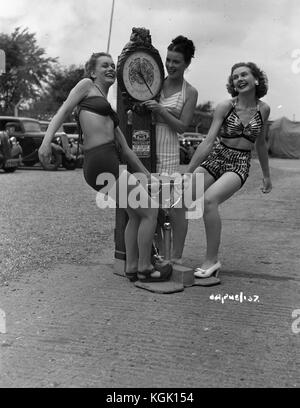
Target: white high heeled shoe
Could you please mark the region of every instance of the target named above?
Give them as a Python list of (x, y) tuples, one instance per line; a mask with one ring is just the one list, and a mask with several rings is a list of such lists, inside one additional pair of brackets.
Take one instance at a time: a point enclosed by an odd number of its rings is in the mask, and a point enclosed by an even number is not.
[(221, 263), (219, 261), (213, 265), (209, 268), (208, 269), (196, 268), (194, 274), (195, 277), (198, 278), (204, 278), (213, 277), (211, 276), (217, 277), (221, 267)]

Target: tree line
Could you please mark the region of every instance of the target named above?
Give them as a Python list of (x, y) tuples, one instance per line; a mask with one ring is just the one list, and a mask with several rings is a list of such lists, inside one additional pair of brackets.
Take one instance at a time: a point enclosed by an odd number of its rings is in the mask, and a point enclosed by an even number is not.
[[(34, 117), (41, 120), (50, 120), (53, 115), (58, 109), (66, 98), (70, 91), (75, 85), (84, 75), (84, 67), (72, 65), (68, 67), (62, 67), (59, 63), (57, 58), (48, 57), (44, 49), (37, 45), (36, 34), (29, 32), (28, 28), (22, 29), (18, 27), (10, 34), (0, 33), (0, 49), (4, 50), (6, 57), (6, 72), (0, 76), (0, 115), (13, 115), (17, 110), (21, 116)], [(197, 106), (196, 111), (209, 112), (213, 112), (212, 104), (210, 101)]]
[(84, 67), (72, 65), (66, 68), (60, 65), (57, 58), (48, 57), (44, 49), (38, 46), (35, 33), (30, 33), (28, 28), (22, 29), (18, 27), (9, 35), (0, 32), (0, 49), (4, 50), (6, 57), (6, 72), (0, 76), (0, 115), (15, 115), (16, 107), (21, 115), (31, 117), (32, 116), (42, 120), (49, 120), (66, 98), (71, 89), (84, 76)]

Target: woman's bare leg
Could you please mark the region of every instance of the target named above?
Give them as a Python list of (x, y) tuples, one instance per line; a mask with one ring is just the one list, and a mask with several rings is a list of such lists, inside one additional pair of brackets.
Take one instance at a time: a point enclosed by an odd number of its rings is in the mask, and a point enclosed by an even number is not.
[(220, 243), (222, 225), (221, 224), (221, 219), (219, 213), (219, 205), (230, 197), (241, 188), (241, 181), (238, 175), (232, 172), (229, 172), (224, 174), (206, 190), (204, 198), (204, 215), (203, 215), (205, 227), (206, 235), (207, 247), (205, 260), (201, 267), (203, 269), (209, 268), (217, 262)]
[[(136, 186), (131, 185), (127, 185), (127, 200), (128, 206), (126, 209), (129, 218), (125, 233), (126, 261), (126, 271), (132, 271), (136, 268), (141, 271), (152, 269), (151, 258), (152, 244), (156, 227), (158, 210), (155, 206), (155, 203), (150, 198), (146, 189), (139, 189), (139, 200), (141, 203), (145, 203), (145, 208), (140, 207), (132, 208), (128, 197), (130, 193)], [(116, 186), (118, 192), (119, 183), (119, 179)]]
[(137, 239), (138, 231), (140, 223), (140, 219), (134, 211), (130, 209), (126, 209), (128, 216), (128, 221), (126, 225), (124, 236), (126, 252), (126, 272), (133, 272), (138, 270), (138, 261), (139, 253)]
[[(181, 262), (186, 237), (188, 229), (188, 224), (187, 213), (188, 209), (184, 205), (184, 201), (182, 204), (182, 208), (174, 208), (171, 213), (171, 222), (173, 234), (173, 243), (172, 260)], [(216, 181), (203, 167), (198, 167), (193, 174), (198, 173), (202, 173), (204, 176), (204, 191), (211, 185)], [(195, 201), (196, 183), (197, 181), (195, 176), (192, 175), (193, 195), (192, 197)]]
[(184, 247), (185, 239), (187, 234), (188, 226), (188, 220), (186, 214), (187, 209), (183, 206), (182, 208), (177, 208), (171, 209), (170, 214), (170, 220), (172, 229), (173, 237), (172, 260), (175, 261), (181, 262), (182, 255)]

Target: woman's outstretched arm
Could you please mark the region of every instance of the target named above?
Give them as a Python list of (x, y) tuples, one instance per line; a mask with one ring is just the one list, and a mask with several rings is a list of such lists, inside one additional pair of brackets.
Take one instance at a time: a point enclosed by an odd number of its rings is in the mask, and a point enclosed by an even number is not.
[(218, 135), (223, 122), (225, 116), (229, 108), (228, 100), (219, 104), (216, 108), (214, 114), (212, 123), (207, 136), (199, 145), (196, 150), (190, 162), (186, 172), (189, 173), (193, 173), (196, 168), (203, 162), (210, 152)]
[(76, 105), (86, 96), (92, 84), (92, 80), (85, 78), (80, 81), (70, 92), (67, 98), (57, 112), (53, 117), (48, 127), (42, 143), (40, 147), (38, 152), (40, 160), (43, 164), (48, 164), (51, 156), (51, 142), (55, 134), (55, 133), (65, 120), (66, 117), (71, 114)]
[(192, 121), (197, 101), (198, 95), (198, 91), (194, 88), (190, 86), (187, 96), (187, 98), (181, 113), (180, 118), (178, 118), (172, 114), (172, 111), (170, 111), (155, 100), (150, 100), (143, 103), (145, 106), (156, 114), (168, 125), (175, 131), (180, 134), (184, 133), (188, 128)]
[(261, 109), (262, 119), (263, 117), (264, 125), (262, 131), (258, 137), (256, 141), (256, 148), (258, 157), (262, 171), (263, 175), (263, 186), (261, 189), (263, 193), (268, 193), (272, 190), (272, 186), (270, 174), (269, 165), (268, 151), (266, 142), (267, 126), (267, 121), (269, 117), (270, 113), (270, 109), (268, 105), (264, 103)]

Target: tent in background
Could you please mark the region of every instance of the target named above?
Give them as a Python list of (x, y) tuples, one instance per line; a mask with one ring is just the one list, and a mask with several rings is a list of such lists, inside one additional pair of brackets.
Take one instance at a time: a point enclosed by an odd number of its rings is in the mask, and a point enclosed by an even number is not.
[(300, 159), (300, 122), (295, 122), (291, 121), (285, 117), (282, 117), (271, 124), (268, 131), (268, 146), (269, 154), (273, 157), (283, 158)]

